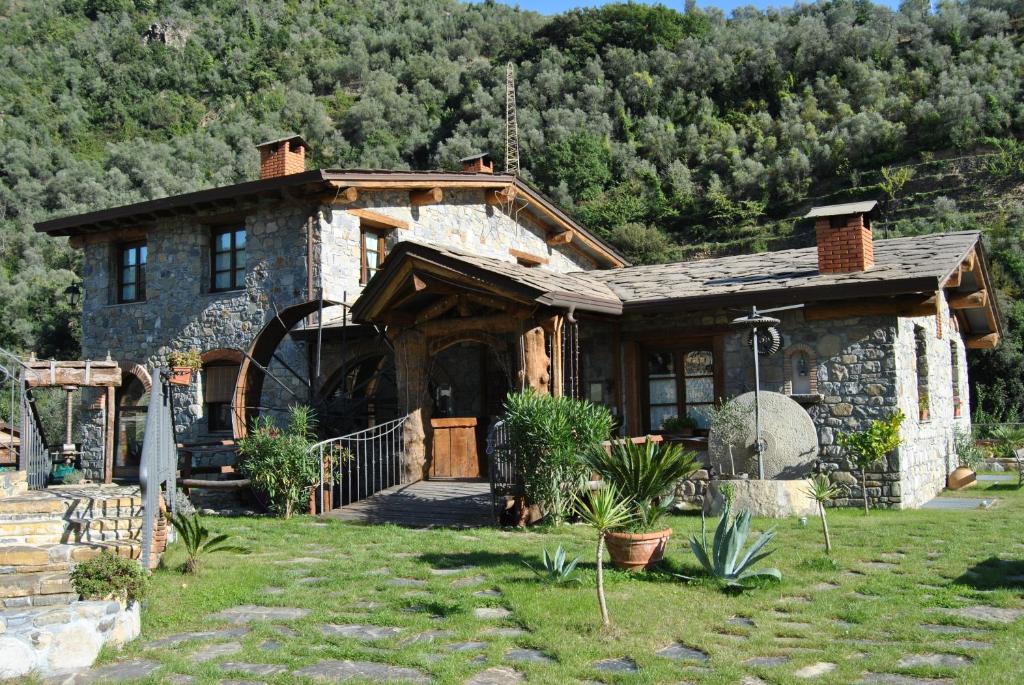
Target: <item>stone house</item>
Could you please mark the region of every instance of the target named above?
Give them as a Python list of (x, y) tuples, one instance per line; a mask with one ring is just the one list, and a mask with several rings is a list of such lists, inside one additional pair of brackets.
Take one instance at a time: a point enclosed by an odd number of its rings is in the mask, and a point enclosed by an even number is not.
[[(816, 247), (637, 268), (519, 178), (495, 172), (486, 154), (465, 159), (462, 172), (305, 170), (305, 142), (294, 136), (262, 144), (260, 180), (42, 222), (36, 228), (54, 236), (68, 236), (84, 253), (83, 355), (96, 359), (110, 353), (127, 373), (117, 404), (119, 436), (113, 475), (131, 477), (151, 365), (164, 363), (170, 350), (195, 349), (203, 353), (202, 383), (181, 394), (175, 423), (185, 442), (225, 442), (244, 434), (255, 414), (280, 414), (292, 402), (313, 404), (327, 436), (403, 418), (403, 469), (409, 479), (485, 477), (482, 443), (509, 390), (530, 386), (540, 391), (579, 396), (610, 407), (624, 434), (657, 433), (669, 416), (692, 416), (701, 434), (710, 405), (753, 387), (752, 359), (746, 336), (729, 322), (751, 307), (793, 306), (779, 313), (779, 350), (761, 359), (761, 386), (792, 396), (804, 406), (816, 426), (822, 467), (846, 484), (851, 469), (834, 438), (900, 407), (909, 418), (903, 428), (907, 442), (869, 482), (869, 495), (877, 504), (912, 508), (936, 494), (955, 465), (951, 445), (952, 426), (968, 423), (966, 350), (997, 345), (1000, 330), (978, 232), (876, 241), (871, 230), (874, 202), (816, 208), (807, 215), (814, 223)], [(849, 501), (862, 497), (858, 486), (850, 484)]]

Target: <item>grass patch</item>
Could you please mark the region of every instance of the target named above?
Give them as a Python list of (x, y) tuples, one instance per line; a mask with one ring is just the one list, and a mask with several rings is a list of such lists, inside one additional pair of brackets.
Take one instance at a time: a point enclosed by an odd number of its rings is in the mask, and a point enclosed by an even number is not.
[[(972, 491), (952, 494), (957, 497), (1000, 498), (989, 510), (947, 511), (829, 511), (835, 547), (832, 559), (824, 557), (820, 529), (793, 519), (777, 522), (776, 553), (766, 561), (783, 572), (783, 581), (738, 594), (723, 592), (711, 581), (682, 582), (673, 574), (701, 575), (685, 541), (700, 528), (699, 516), (677, 516), (669, 519), (674, 531), (663, 571), (633, 575), (609, 569), (606, 579), (612, 630), (602, 631), (594, 592), (593, 531), (578, 525), (525, 531), (492, 529), (419, 531), (390, 526), (366, 526), (301, 518), (288, 521), (269, 518), (205, 519), (212, 531), (230, 533), (253, 551), (247, 556), (222, 555), (209, 558), (200, 577), (184, 576), (172, 570), (184, 560), (179, 546), (171, 547), (155, 577), (143, 614), (143, 636), (115, 657), (155, 659), (165, 666), (148, 682), (162, 682), (172, 673), (192, 675), (202, 684), (246, 675), (221, 671), (222, 661), (282, 664), (288, 672), (254, 679), (276, 684), (308, 682), (290, 672), (325, 659), (367, 660), (419, 669), (439, 683), (460, 683), (488, 667), (506, 664), (505, 652), (513, 648), (537, 649), (554, 661), (514, 664), (533, 683), (602, 682), (735, 684), (750, 674), (777, 685), (802, 682), (793, 673), (821, 660), (837, 667), (813, 683), (855, 683), (866, 671), (952, 678), (956, 683), (1007, 683), (1024, 681), (1024, 622), (988, 623), (943, 611), (976, 605), (1024, 609), (1021, 584), (1007, 581), (1007, 569), (1021, 572), (1024, 547), (1018, 534), (1024, 510), (1024, 494), (981, 483)], [(239, 653), (200, 664), (189, 658), (202, 642), (149, 650), (145, 643), (175, 633), (224, 627), (209, 615), (242, 604), (306, 608), (311, 614), (295, 622), (253, 623)], [(578, 583), (557, 586), (540, 582), (522, 562), (538, 565), (542, 549), (560, 546), (581, 559)], [(399, 635), (372, 642), (321, 633), (324, 624), (357, 624), (403, 628)], [(974, 660), (965, 667), (897, 666), (904, 655), (930, 653), (959, 654)], [(657, 656), (656, 651), (677, 642), (710, 655), (706, 663), (675, 661)], [(635, 659), (639, 674), (596, 672), (593, 662), (623, 657)], [(784, 665), (743, 665), (747, 658), (788, 655)], [(508, 609), (508, 618), (480, 619), (474, 611), (484, 607)], [(933, 624), (961, 626), (965, 631), (950, 635), (921, 628)], [(450, 642), (485, 642), (479, 650), (447, 651)], [(429, 631), (449, 631), (431, 643), (408, 640)], [(993, 643), (990, 649), (956, 646), (959, 639)], [(522, 635), (488, 632), (495, 628), (522, 628)], [(776, 522), (756, 520), (754, 530), (763, 531)], [(280, 644), (274, 651), (259, 647), (270, 639)], [(754, 627), (734, 620), (737, 616), (752, 619)], [(434, 569), (460, 569), (454, 573), (434, 574)]]

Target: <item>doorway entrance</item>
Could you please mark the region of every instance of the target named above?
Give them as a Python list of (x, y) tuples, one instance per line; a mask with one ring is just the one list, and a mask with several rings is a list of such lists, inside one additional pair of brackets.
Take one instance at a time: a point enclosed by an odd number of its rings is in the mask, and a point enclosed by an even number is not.
[(486, 463), (484, 449), (488, 429), (501, 415), (510, 384), (507, 368), (491, 346), (477, 341), (462, 341), (448, 347), (433, 356), (429, 378), (429, 389), (435, 405), (431, 425), (433, 435), (429, 479), (476, 479), (486, 476)]

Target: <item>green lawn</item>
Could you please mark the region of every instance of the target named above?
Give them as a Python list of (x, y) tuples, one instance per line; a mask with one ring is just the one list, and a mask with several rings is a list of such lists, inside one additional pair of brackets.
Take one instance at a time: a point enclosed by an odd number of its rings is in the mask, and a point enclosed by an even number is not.
[[(836, 569), (823, 562), (819, 522), (779, 521), (775, 555), (768, 560), (783, 571), (784, 582), (734, 596), (706, 583), (684, 583), (668, 572), (631, 575), (614, 571), (606, 574), (613, 629), (601, 631), (594, 588), (592, 531), (581, 526), (525, 531), (487, 529), (418, 531), (388, 526), (369, 527), (301, 518), (287, 522), (269, 518), (207, 519), (211, 528), (233, 534), (254, 550), (250, 556), (226, 555), (209, 559), (201, 577), (185, 577), (173, 570), (181, 561), (180, 550), (172, 548), (157, 573), (143, 615), (143, 636), (120, 653), (105, 653), (106, 661), (130, 657), (157, 660), (164, 666), (150, 680), (164, 683), (171, 674), (187, 674), (206, 684), (233, 677), (273, 683), (310, 682), (290, 672), (328, 658), (388, 663), (418, 669), (440, 683), (460, 683), (489, 668), (507, 663), (505, 652), (518, 647), (542, 650), (552, 662), (514, 664), (533, 683), (602, 682), (739, 684), (752, 675), (768, 683), (855, 683), (867, 673), (899, 674), (989, 685), (1024, 682), (1024, 621), (997, 623), (950, 615), (941, 609), (977, 606), (1024, 608), (1024, 580), (1007, 580), (1024, 572), (1024, 495), (1003, 485), (984, 484), (956, 497), (999, 498), (990, 510), (874, 512), (867, 518), (855, 509), (830, 512)], [(149, 641), (175, 633), (224, 627), (209, 614), (242, 604), (308, 608), (308, 617), (291, 622), (254, 622), (236, 654), (197, 664), (190, 655), (209, 641), (186, 642), (173, 648), (146, 649)], [(584, 558), (579, 585), (564, 587), (539, 583), (522, 562), (537, 563), (542, 548), (560, 545)], [(665, 570), (688, 575), (699, 573), (685, 540), (700, 527), (699, 516), (679, 516), (670, 520), (674, 531)], [(367, 624), (402, 628), (396, 637), (370, 641), (321, 634), (323, 624)], [(267, 677), (225, 672), (217, 665), (225, 661), (283, 664), (288, 671)], [(965, 656), (972, 662), (958, 667), (900, 666), (902, 657), (930, 654)], [(709, 654), (706, 663), (675, 661), (654, 654), (674, 641)], [(602, 673), (591, 666), (597, 660), (623, 657), (635, 659), (639, 673)], [(796, 675), (803, 667), (820, 662), (836, 665), (832, 671), (810, 681)], [(476, 618), (473, 609), (486, 606), (508, 608), (511, 617), (497, 620)], [(448, 643), (477, 640), (486, 643), (479, 651), (449, 652)], [(528, 631), (518, 636), (481, 635), (490, 626), (518, 627)], [(431, 643), (407, 643), (410, 637), (432, 630), (452, 631)], [(762, 666), (743, 664), (748, 658), (788, 656), (784, 665)], [(950, 633), (923, 629), (922, 624), (962, 625), (964, 632)], [(433, 575), (432, 569), (472, 566), (449, 575)], [(397, 579), (425, 580), (423, 587), (392, 584)], [(751, 618), (755, 626), (728, 622), (735, 617)], [(277, 626), (294, 628), (295, 636), (281, 636)], [(499, 590), (500, 596), (475, 596), (479, 590)], [(268, 639), (279, 643), (277, 650), (261, 648)], [(764, 530), (771, 522), (758, 520), (754, 529)]]

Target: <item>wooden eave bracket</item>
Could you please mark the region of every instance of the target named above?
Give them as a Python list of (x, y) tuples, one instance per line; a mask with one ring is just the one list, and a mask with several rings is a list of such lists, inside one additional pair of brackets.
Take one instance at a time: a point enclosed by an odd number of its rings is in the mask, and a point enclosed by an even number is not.
[(989, 333), (989, 334), (969, 336), (965, 336), (965, 344), (968, 349), (991, 349), (996, 347), (1000, 341), (1000, 337), (998, 333)]
[(549, 260), (548, 258), (539, 256), (513, 248), (509, 248), (508, 251), (510, 255), (520, 262), (530, 266), (539, 266), (548, 264)]
[(354, 187), (347, 186), (336, 181), (328, 181), (327, 184), (332, 190), (323, 195), (323, 200), (329, 204), (336, 206), (341, 206), (353, 203), (357, 201), (359, 195), (358, 190)]

